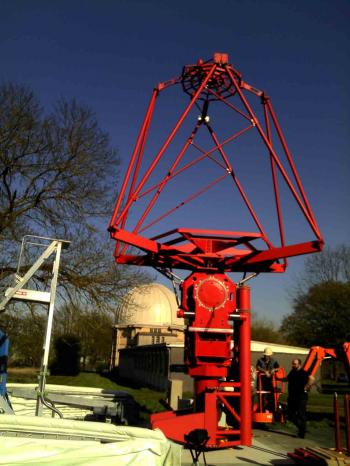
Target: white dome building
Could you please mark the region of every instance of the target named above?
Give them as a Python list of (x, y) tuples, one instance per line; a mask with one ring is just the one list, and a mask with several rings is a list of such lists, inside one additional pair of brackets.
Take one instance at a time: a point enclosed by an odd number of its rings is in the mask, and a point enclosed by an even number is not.
[(131, 290), (123, 299), (118, 306), (116, 314), (116, 325), (146, 325), (164, 326), (183, 325), (183, 319), (177, 318), (177, 312), (178, 306), (176, 301), (175, 294), (162, 284), (156, 283), (141, 285)]
[(177, 317), (177, 311), (178, 307), (175, 294), (164, 285), (157, 283), (152, 283), (135, 287), (121, 300), (116, 311), (116, 323), (114, 327), (114, 332), (112, 358), (112, 368), (118, 367), (120, 360), (120, 351), (129, 348), (133, 348), (158, 344), (174, 344), (183, 346), (184, 338), (184, 320)]
[[(182, 380), (184, 391), (193, 391), (193, 380), (181, 370), (184, 363), (184, 332), (185, 328), (183, 319), (177, 318), (177, 303), (174, 293), (166, 287), (158, 283), (137, 286), (127, 293), (117, 308), (114, 332), (111, 368), (118, 369), (118, 373), (121, 378), (131, 381), (138, 386), (148, 386), (161, 390), (168, 390), (169, 380)], [(303, 358), (308, 353), (308, 349), (255, 341), (251, 342), (252, 359), (253, 363), (261, 356), (263, 349), (267, 346), (271, 347), (281, 365), (288, 367), (292, 356)]]

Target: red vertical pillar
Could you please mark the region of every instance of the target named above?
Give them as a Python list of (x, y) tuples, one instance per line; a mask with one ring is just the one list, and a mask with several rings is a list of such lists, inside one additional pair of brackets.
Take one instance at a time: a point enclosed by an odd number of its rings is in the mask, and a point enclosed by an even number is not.
[(350, 456), (350, 411), (349, 398), (349, 394), (345, 394), (344, 397), (344, 410), (345, 422), (346, 444), (347, 448), (346, 451), (348, 456)]
[(341, 444), (340, 420), (339, 407), (338, 396), (336, 392), (334, 393), (333, 404), (334, 416), (334, 420), (335, 446), (335, 450), (339, 452), (342, 451)]
[(241, 445), (251, 446), (252, 440), (252, 409), (251, 386), (251, 356), (250, 347), (251, 343), (250, 332), (250, 287), (242, 286), (237, 289), (237, 301), (239, 312), (241, 316), (241, 320), (239, 340), (239, 366), (241, 390), (240, 399), (240, 415), (241, 421), (240, 425), (241, 435)]

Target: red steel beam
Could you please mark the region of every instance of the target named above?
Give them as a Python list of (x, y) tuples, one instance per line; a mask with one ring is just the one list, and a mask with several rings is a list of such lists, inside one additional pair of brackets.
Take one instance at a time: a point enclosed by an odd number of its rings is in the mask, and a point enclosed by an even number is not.
[(266, 233), (265, 233), (261, 223), (254, 211), (250, 202), (230, 163), (217, 138), (211, 126), (207, 124), (208, 129), (211, 136), (216, 146), (224, 161), (226, 166), (240, 193), (246, 205), (258, 228), (264, 239), (268, 242)]
[(311, 228), (318, 239), (321, 239), (319, 231), (314, 221), (314, 218), (312, 217), (300, 198), (296, 190), (292, 184), (287, 174), (276, 153), (267, 138), (260, 124), (258, 119), (252, 110), (234, 77), (229, 67), (227, 67), (227, 71), (231, 76), (232, 81), (236, 88), (244, 105), (251, 116), (259, 133), (273, 158), (277, 165), (289, 188), (303, 213), (305, 217), (309, 223)]
[(149, 119), (152, 114), (155, 103), (156, 98), (158, 94), (158, 90), (154, 89), (152, 95), (149, 106), (147, 110), (145, 119), (142, 125), (134, 150), (132, 154), (130, 163), (122, 184), (122, 185), (115, 208), (111, 218), (110, 227), (114, 226), (116, 222), (116, 217), (119, 211), (125, 192), (128, 183), (130, 178), (131, 172), (135, 162), (145, 131), (149, 123), (148, 124)]
[(134, 199), (139, 193), (146, 182), (162, 156), (172, 140), (188, 114), (202, 91), (205, 87), (210, 78), (214, 72), (217, 65), (214, 63), (207, 75), (203, 81), (180, 117), (178, 121), (150, 166), (147, 171), (143, 178), (140, 182), (134, 193), (133, 197), (127, 201), (126, 205), (118, 218), (115, 222), (117, 224), (119, 223), (119, 219), (123, 217), (129, 209)]
[[(275, 162), (270, 152), (270, 160), (272, 176), (274, 191), (275, 199), (275, 203), (277, 212), (278, 222), (280, 235), (281, 247), (285, 246), (285, 239), (283, 222), (281, 209), (279, 192), (276, 168)], [(267, 110), (266, 102), (264, 98), (263, 103), (265, 121), (267, 137), (272, 146), (272, 142), (270, 123)], [(287, 265), (287, 261), (285, 257), (284, 259), (285, 265)]]
[(302, 194), (303, 200), (313, 221), (313, 225), (317, 232), (316, 236), (320, 237), (321, 235), (319, 230), (310, 204), (306, 196), (303, 186), (296, 170), (296, 168), (285, 140), (284, 136), (278, 122), (274, 112), (269, 98), (267, 104), (275, 126), (285, 152), (297, 184), (300, 192)]

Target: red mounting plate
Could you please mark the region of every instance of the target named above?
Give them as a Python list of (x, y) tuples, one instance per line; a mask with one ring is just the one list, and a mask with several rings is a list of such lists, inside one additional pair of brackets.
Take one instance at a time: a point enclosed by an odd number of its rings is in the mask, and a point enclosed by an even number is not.
[[(270, 247), (260, 233), (191, 229), (178, 228), (149, 239), (121, 230), (112, 231), (112, 237), (124, 243), (132, 245), (146, 253), (142, 255), (132, 255), (124, 254), (116, 258), (117, 262), (122, 264), (143, 265), (184, 269), (195, 271), (248, 272), (284, 272), (286, 264), (277, 262), (282, 257), (287, 257), (320, 251), (319, 241), (307, 242), (281, 248)], [(260, 239), (266, 244), (267, 249), (263, 250), (257, 248), (252, 242)]]

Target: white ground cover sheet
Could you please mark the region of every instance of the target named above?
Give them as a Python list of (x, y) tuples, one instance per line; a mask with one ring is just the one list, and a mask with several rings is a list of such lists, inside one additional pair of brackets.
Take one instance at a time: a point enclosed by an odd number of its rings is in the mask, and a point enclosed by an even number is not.
[(141, 465), (146, 466), (180, 466), (182, 447), (167, 440), (161, 431), (133, 427), (129, 427), (93, 422), (74, 421), (65, 419), (7, 415), (3, 414), (0, 418), (0, 465), (14, 466), (21, 465), (88, 466), (92, 465), (107, 466)]

